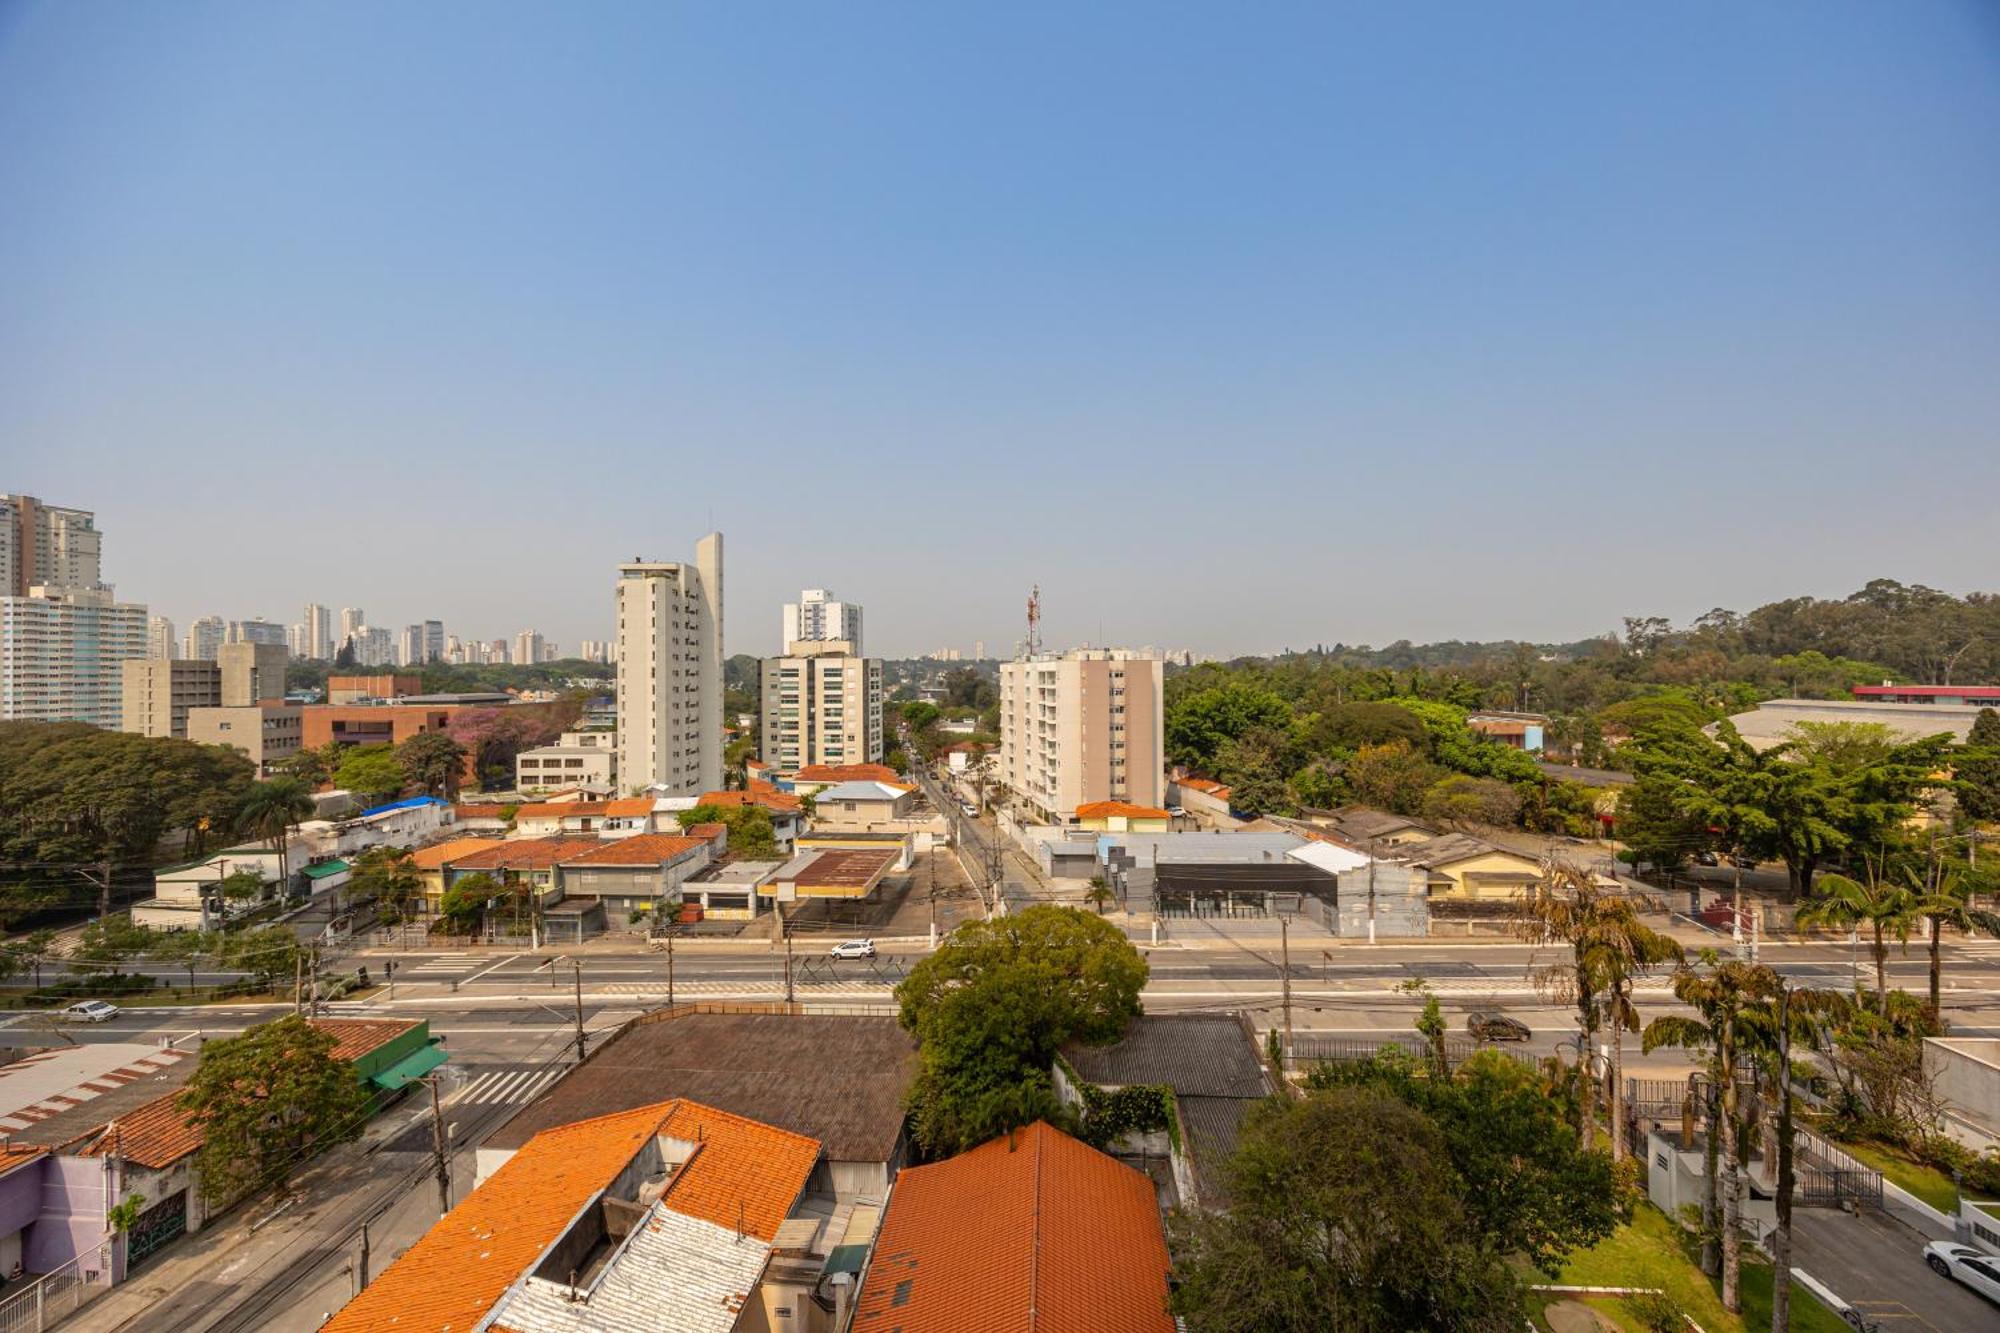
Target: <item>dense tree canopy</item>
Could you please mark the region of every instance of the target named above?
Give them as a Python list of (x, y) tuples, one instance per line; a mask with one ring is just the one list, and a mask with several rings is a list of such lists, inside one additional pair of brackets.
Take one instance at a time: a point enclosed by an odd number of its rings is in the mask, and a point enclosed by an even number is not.
[(334, 773), (333, 780), (336, 786), (352, 793), (363, 806), (371, 806), (394, 797), (402, 790), (405, 780), (404, 770), (389, 744), (353, 746), (342, 757)]
[(334, 1058), (335, 1038), (298, 1017), (289, 1016), (250, 1029), (237, 1037), (211, 1040), (202, 1047), (199, 1063), (178, 1101), (204, 1136), (196, 1166), (202, 1192), (212, 1205), (224, 1204), (256, 1189), (279, 1187), (314, 1153), (359, 1136), (366, 1122), (366, 1095), (350, 1064)]
[(99, 862), (153, 864), (161, 838), (173, 830), (188, 830), (190, 853), (231, 836), (254, 775), (253, 764), (232, 749), (100, 729), (81, 723), (14, 722), (0, 723), (0, 860), (32, 862)]
[(962, 925), (896, 988), (902, 1024), (921, 1042), (921, 1068), (910, 1095), (913, 1131), (921, 1148), (939, 1156), (976, 1145), (1012, 1127), (1042, 1118), (1066, 1124), (1072, 1119), (1054, 1094), (1049, 1072), (1058, 1047), (1072, 1038), (1098, 1043), (1116, 1039), (1139, 1010), (1139, 996), (1148, 976), (1147, 964), (1118, 928), (1088, 912), (1042, 903), (999, 918)]
[(1173, 1309), (1192, 1333), (1368, 1333), (1389, 1328), (1513, 1333), (1525, 1324), (1520, 1287), (1499, 1253), (1487, 1248), (1450, 1161), (1450, 1142), (1430, 1116), (1379, 1087), (1339, 1085), (1295, 1101), (1278, 1099), (1257, 1106), (1246, 1120), (1228, 1172), (1230, 1207), (1226, 1214), (1189, 1210), (1175, 1220)]
[(703, 805), (678, 813), (677, 820), (683, 830), (701, 823), (720, 823), (728, 826), (728, 849), (741, 856), (752, 859), (768, 859), (778, 855), (773, 822), (769, 811), (760, 806), (750, 805), (717, 806)]

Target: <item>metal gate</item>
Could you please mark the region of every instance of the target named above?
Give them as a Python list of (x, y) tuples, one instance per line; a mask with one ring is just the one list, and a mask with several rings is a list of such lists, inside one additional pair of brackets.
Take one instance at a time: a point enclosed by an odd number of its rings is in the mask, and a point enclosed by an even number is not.
[(182, 1190), (161, 1200), (140, 1214), (128, 1231), (127, 1246), (127, 1270), (135, 1268), (146, 1258), (187, 1231), (187, 1191)]

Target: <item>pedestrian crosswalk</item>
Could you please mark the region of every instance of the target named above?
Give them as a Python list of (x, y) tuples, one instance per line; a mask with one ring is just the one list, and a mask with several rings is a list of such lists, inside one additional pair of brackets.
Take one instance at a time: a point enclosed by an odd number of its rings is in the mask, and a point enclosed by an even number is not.
[(399, 964), (395, 972), (396, 979), (404, 981), (443, 980), (459, 979), (478, 968), (485, 960), (481, 955), (466, 953), (442, 953), (425, 957), (421, 961)]
[[(782, 997), (784, 989), (782, 981), (683, 981), (674, 987), (675, 996), (765, 994)], [(889, 983), (856, 981), (820, 982), (800, 978), (795, 980), (795, 991), (799, 993), (845, 995), (884, 995), (892, 989)], [(626, 983), (608, 983), (591, 987), (591, 995), (632, 995), (664, 998), (667, 993), (666, 981), (662, 979), (654, 982)]]
[(480, 1072), (472, 1072), (467, 1082), (445, 1100), (448, 1106), (508, 1104), (525, 1104), (541, 1093), (567, 1069), (567, 1065), (535, 1065), (525, 1066), (480, 1067)]

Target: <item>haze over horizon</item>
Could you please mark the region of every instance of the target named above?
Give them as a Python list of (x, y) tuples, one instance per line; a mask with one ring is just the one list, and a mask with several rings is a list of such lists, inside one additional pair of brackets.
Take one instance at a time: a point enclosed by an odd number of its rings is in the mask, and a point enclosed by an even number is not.
[(295, 620), (305, 600), (490, 639), (534, 627), (565, 646), (609, 635), (616, 563), (687, 557), (711, 525), (727, 536), (728, 651), (776, 652), (779, 604), (816, 585), (867, 606), (870, 652), (1012, 651), (1030, 586), (1042, 586), (1045, 642), (1150, 644), (1227, 656), (1338, 642), (1588, 638), (1632, 615), (1692, 616), (1799, 595), (1843, 597), (1877, 576), (1964, 592), (2000, 588), (1994, 500), (2000, 467), (2000, 11), (1982, 3), (1702, 5), (1650, 11), (1553, 6), (1325, 7), (673, 10), (660, 6), (0, 4), (0, 488), (98, 512), (107, 580), (184, 629), (199, 614)]

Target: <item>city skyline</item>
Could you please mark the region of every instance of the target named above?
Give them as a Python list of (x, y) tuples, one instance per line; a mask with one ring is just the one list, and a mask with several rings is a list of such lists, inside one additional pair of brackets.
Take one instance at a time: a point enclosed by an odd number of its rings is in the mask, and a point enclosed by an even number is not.
[[(896, 657), (979, 640), (1010, 656), (1028, 588), (1043, 588), (1048, 644), (1158, 642), (1224, 655), (1335, 641), (1585, 638), (1633, 615), (1691, 616), (1796, 595), (1841, 596), (1880, 576), (1961, 591), (2000, 585), (1988, 510), (1999, 475), (2000, 175), (1990, 7), (1721, 6), (1702, 12), (1464, 7), (1449, 19), (1396, 7), (1159, 14), (1153, 8), (878, 15), (798, 10), (776, 26), (744, 13), (604, 5), (588, 25), (538, 7), (217, 7), (26, 4), (0, 21), (0, 175), (16, 188), (0, 222), (0, 422), (12, 488), (96, 511), (117, 543), (118, 595), (174, 619), (293, 619), (304, 600), (358, 602), (393, 629), (428, 617), (506, 637), (531, 624), (563, 644), (610, 637), (606, 570), (714, 529), (735, 534), (733, 645), (777, 653), (772, 611), (803, 587), (831, 586), (869, 606), (871, 651)], [(1937, 484), (1881, 486), (1884, 468)]]

